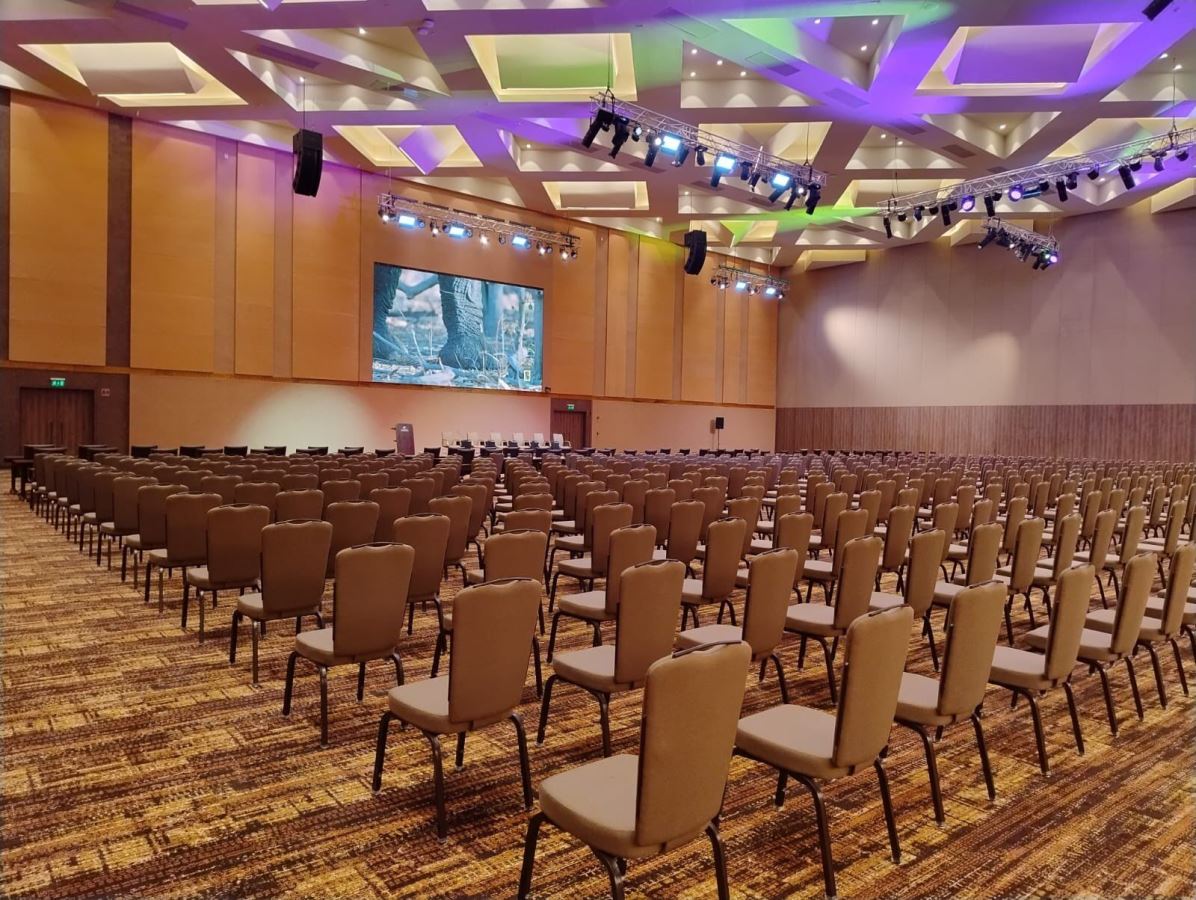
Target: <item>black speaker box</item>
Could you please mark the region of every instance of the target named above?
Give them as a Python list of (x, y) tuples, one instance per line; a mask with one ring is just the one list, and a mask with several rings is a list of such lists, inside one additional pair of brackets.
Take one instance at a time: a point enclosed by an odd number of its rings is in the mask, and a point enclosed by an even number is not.
[(692, 230), (685, 233), (684, 238), (684, 245), (689, 251), (684, 266), (685, 274), (696, 275), (700, 273), (705, 262), (707, 246), (707, 236), (705, 232), (700, 230)]
[(724, 417), (720, 416), (714, 419), (714, 426), (715, 430), (722, 430), (725, 425), (725, 421)]
[(303, 129), (293, 135), (293, 192), (300, 195), (317, 196), (322, 172), (322, 133)]

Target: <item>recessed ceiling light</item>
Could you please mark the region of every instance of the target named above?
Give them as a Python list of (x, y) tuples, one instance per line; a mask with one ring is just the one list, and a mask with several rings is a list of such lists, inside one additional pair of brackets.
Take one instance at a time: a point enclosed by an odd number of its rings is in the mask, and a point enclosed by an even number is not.
[(659, 223), (663, 222), (661, 217), (657, 217), (656, 221)]
[(532, 149), (532, 145), (529, 143), (530, 144), (525, 144), (525, 149), (530, 150)]
[(1164, 51), (1161, 55), (1160, 53), (1159, 59), (1165, 59), (1169, 58), (1169, 53), (1165, 52)]
[(697, 77), (696, 76), (696, 72), (692, 71), (690, 73), (690, 77), (693, 78)]
[(301, 83), (304, 83), (305, 81), (305, 77), (301, 75), (300, 75), (299, 79)]
[(881, 133), (880, 135), (880, 139), (882, 139), (882, 140), (887, 138), (887, 133)]
[(365, 28), (359, 26), (357, 30), (359, 35), (364, 35), (367, 33)]
[(691, 48), (691, 52), (690, 50), (691, 55), (696, 55), (698, 51), (697, 48)]
[(740, 74), (740, 77), (745, 77), (747, 74), (745, 70), (741, 70), (739, 74)]
[(874, 18), (871, 23), (874, 27), (875, 26), (879, 25), (879, 20), (878, 18)]
[(717, 59), (716, 61), (716, 65), (721, 66), (723, 65), (723, 60), (721, 59)]
[(1007, 125), (1006, 123), (1000, 123), (998, 127), (1001, 131), (1002, 130), (1006, 129)]
[(898, 146), (902, 146), (904, 143), (904, 141), (898, 138), (897, 143)]
[(860, 50), (860, 52), (867, 52), (869, 46), (865, 45), (861, 45)]
[(689, 196), (690, 192), (687, 190), (686, 190), (683, 192), (685, 196)]
[(1182, 64), (1178, 63), (1176, 63), (1173, 68), (1174, 71), (1179, 71), (1183, 68)]
[(815, 18), (813, 21), (815, 25), (821, 24), (822, 20), (821, 18)]

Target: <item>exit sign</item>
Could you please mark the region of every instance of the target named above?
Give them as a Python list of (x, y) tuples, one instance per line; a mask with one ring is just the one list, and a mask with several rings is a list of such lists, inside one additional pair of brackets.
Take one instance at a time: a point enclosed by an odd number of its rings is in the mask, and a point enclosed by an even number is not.
[(566, 410), (569, 411), (574, 411), (575, 409), (575, 404), (573, 403), (567, 403), (566, 406)]
[(51, 388), (61, 388), (65, 387), (67, 382), (65, 377), (50, 377), (49, 382)]

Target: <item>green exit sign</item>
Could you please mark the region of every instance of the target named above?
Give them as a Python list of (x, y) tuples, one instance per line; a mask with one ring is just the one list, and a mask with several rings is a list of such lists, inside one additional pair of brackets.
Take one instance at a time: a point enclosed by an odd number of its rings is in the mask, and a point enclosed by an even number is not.
[(573, 403), (567, 403), (566, 406), (566, 410), (569, 411), (574, 411), (575, 409), (575, 404)]
[(65, 377), (51, 377), (49, 380), (51, 388), (61, 388), (65, 387), (67, 382)]

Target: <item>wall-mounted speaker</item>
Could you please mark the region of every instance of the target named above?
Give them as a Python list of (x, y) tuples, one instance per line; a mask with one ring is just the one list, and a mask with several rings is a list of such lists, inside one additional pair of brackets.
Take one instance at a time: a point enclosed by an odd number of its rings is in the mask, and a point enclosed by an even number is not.
[(317, 196), (322, 170), (322, 133), (303, 129), (293, 135), (293, 192), (300, 195)]
[(725, 426), (725, 417), (719, 416), (714, 418), (714, 430), (723, 430)]
[(688, 252), (684, 267), (685, 274), (696, 275), (700, 273), (705, 261), (707, 246), (707, 234), (701, 230), (692, 230), (685, 233), (684, 238), (684, 246), (688, 248)]

